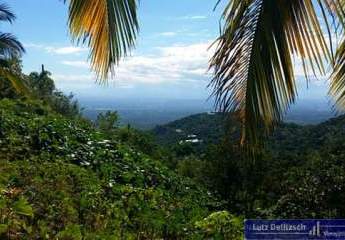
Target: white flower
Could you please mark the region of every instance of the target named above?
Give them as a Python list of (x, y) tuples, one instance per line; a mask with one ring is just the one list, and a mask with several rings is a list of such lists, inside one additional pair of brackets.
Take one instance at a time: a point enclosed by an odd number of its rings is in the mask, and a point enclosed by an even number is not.
[(115, 180), (110, 180), (109, 185), (109, 187), (113, 187), (115, 183)]

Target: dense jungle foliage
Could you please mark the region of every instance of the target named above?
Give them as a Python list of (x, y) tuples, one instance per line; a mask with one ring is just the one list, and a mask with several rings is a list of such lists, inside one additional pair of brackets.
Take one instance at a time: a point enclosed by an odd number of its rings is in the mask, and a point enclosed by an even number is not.
[[(319, 125), (301, 126), (294, 124), (281, 124), (267, 140), (265, 150), (255, 159), (246, 158), (237, 145), (239, 133), (238, 123), (234, 120), (226, 136), (218, 127), (224, 125), (224, 116), (204, 113), (188, 117), (163, 126), (156, 127), (152, 132), (170, 155), (164, 159), (171, 169), (175, 169), (178, 173), (191, 178), (219, 194), (227, 203), (227, 208), (230, 212), (250, 218), (344, 218), (345, 214), (344, 200), (345, 178), (345, 116), (337, 117)], [(191, 135), (201, 141), (197, 143), (185, 142)]]

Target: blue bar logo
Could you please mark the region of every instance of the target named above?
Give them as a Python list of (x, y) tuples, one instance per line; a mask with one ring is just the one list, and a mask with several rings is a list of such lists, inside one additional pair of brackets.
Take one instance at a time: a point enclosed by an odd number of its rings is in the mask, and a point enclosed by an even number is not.
[(340, 239), (345, 240), (345, 219), (330, 220), (312, 219), (308, 220), (245, 220), (245, 239), (248, 240), (273, 239), (277, 240), (281, 239), (282, 240), (305, 240), (309, 239), (316, 240), (323, 240)]

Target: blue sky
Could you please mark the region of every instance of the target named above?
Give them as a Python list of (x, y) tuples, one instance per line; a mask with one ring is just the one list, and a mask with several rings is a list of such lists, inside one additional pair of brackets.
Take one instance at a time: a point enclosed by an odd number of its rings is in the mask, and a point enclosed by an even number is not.
[[(14, 33), (25, 45), (27, 52), (23, 58), (24, 72), (39, 71), (41, 63), (45, 64), (47, 70), (51, 71), (58, 87), (65, 92), (74, 92), (78, 98), (100, 98), (105, 99), (128, 98), (200, 99), (206, 99), (211, 92), (207, 89), (207, 85), (212, 76), (207, 73), (208, 60), (212, 53), (208, 48), (219, 32), (219, 21), (222, 5), (215, 12), (213, 9), (217, 0), (142, 0), (139, 9), (139, 13), (141, 25), (137, 48), (132, 52), (132, 56), (125, 60), (117, 70), (117, 76), (106, 86), (100, 86), (95, 83), (94, 75), (90, 72), (87, 61), (88, 50), (82, 46), (76, 46), (71, 43), (68, 33), (67, 24), (67, 7), (59, 0), (13, 0), (6, 1), (17, 15), (17, 21), (12, 25), (1, 27), (6, 31)], [(325, 99), (326, 92), (324, 80), (313, 82), (307, 92), (305, 83), (300, 76), (300, 98), (312, 98)]]

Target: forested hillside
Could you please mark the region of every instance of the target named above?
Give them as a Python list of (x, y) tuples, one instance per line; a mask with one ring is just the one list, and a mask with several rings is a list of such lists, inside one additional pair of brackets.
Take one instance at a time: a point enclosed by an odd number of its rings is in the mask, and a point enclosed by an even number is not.
[[(228, 208), (231, 212), (253, 218), (342, 218), (345, 214), (345, 209), (343, 203), (345, 184), (345, 116), (338, 117), (318, 125), (301, 126), (294, 124), (280, 124), (265, 142), (265, 149), (254, 159), (245, 155), (238, 143), (239, 125), (233, 120), (229, 129), (230, 133), (224, 136), (225, 130), (221, 131), (223, 119), (220, 115), (200, 114), (179, 120), (167, 125), (155, 128), (152, 132), (156, 135), (157, 142), (169, 149), (171, 156), (165, 163), (181, 174), (192, 178), (201, 184), (216, 191), (227, 204)], [(189, 134), (194, 134), (199, 141), (195, 142), (186, 141)]]
[[(225, 140), (233, 140), (235, 145), (239, 137), (240, 127), (238, 121), (234, 118), (230, 119), (222, 114), (218, 113), (201, 113), (178, 120), (165, 125), (157, 126), (149, 132), (155, 137), (157, 143), (163, 146), (169, 146), (189, 144), (200, 151), (205, 150), (210, 145), (220, 143)], [(316, 150), (335, 145), (333, 141), (342, 140), (345, 135), (345, 116), (330, 119), (318, 125), (300, 125), (292, 123), (282, 123), (274, 130), (267, 140), (266, 145), (267, 147), (275, 150), (280, 149), (300, 151), (305, 151), (307, 147)], [(188, 140), (199, 140), (194, 142)]]
[[(225, 130), (226, 129), (225, 120), (229, 120), (223, 114), (217, 113), (203, 113), (194, 115), (172, 122), (168, 124), (155, 127), (151, 132), (155, 137), (156, 141), (161, 145), (166, 146), (170, 146), (178, 144), (182, 145), (182, 143), (191, 143), (200, 150), (204, 149), (207, 145), (219, 143), (222, 137), (226, 135)], [(237, 122), (232, 118), (226, 125), (230, 125), (227, 134), (232, 135), (238, 134), (239, 126)]]
[(213, 193), (194, 181), (180, 176), (168, 169), (159, 161), (141, 152), (128, 142), (137, 133), (129, 129), (117, 129), (111, 120), (116, 120), (112, 114), (99, 118), (99, 129), (87, 121), (78, 117), (69, 118), (55, 113), (50, 106), (37, 101), (9, 100), (4, 99), (0, 101), (0, 234), (0, 239), (153, 239), (203, 239), (208, 236), (221, 236), (227, 238), (241, 238), (242, 221), (223, 211), (226, 207)]
[[(233, 118), (229, 136), (224, 134), (223, 116), (219, 114), (201, 114), (180, 120), (166, 126), (157, 127), (154, 131), (163, 130), (164, 138), (159, 135), (158, 141), (148, 134), (129, 127), (119, 127), (118, 114), (111, 112), (100, 115), (94, 123), (82, 118), (77, 114), (73, 116), (59, 114), (46, 102), (20, 99), (16, 100), (2, 99), (0, 103), (0, 186), (1, 190), (0, 199), (0, 237), (10, 239), (204, 239), (242, 239), (243, 218), (340, 218), (345, 215), (345, 208), (343, 203), (345, 183), (344, 141), (345, 133), (345, 117), (339, 117), (316, 126), (301, 126), (293, 124), (282, 124), (267, 141), (265, 150), (254, 159), (245, 157), (237, 143), (239, 126)], [(196, 138), (199, 142), (185, 142)]]

